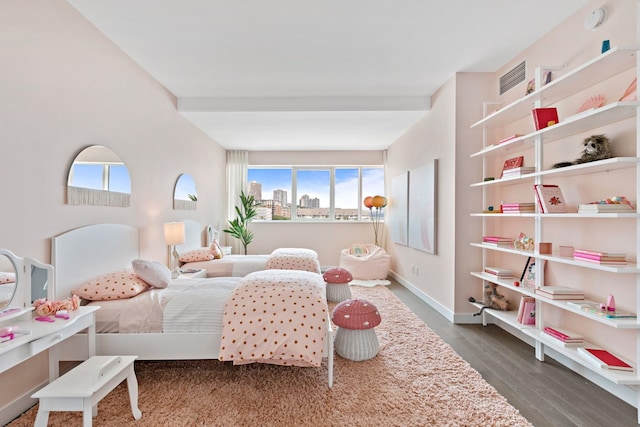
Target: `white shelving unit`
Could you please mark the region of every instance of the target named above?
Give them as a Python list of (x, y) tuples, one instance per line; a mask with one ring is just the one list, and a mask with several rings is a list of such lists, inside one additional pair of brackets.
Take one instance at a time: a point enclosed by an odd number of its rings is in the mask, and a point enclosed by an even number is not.
[[(487, 192), (504, 186), (542, 183), (551, 179), (582, 175), (588, 175), (623, 169), (634, 168), (636, 177), (635, 194), (636, 200), (640, 201), (640, 135), (636, 135), (635, 157), (619, 157), (557, 169), (542, 170), (543, 146), (573, 136), (635, 117), (638, 128), (640, 102), (615, 102), (564, 119), (558, 124), (514, 138), (499, 144), (492, 144), (487, 141), (488, 128), (500, 128), (529, 116), (533, 108), (551, 106), (598, 83), (635, 67), (638, 75), (638, 46), (615, 48), (566, 73), (556, 80), (484, 117), (471, 127), (483, 129), (483, 148), (470, 156), (484, 161), (483, 173), (487, 171), (487, 163), (494, 157), (508, 157), (524, 151), (533, 149), (535, 160), (535, 172), (518, 177), (477, 182), (471, 185), (483, 192), (483, 203), (487, 202)], [(636, 394), (636, 404), (640, 409), (640, 322), (633, 318), (610, 319), (572, 307), (562, 300), (553, 300), (537, 295), (532, 288), (516, 285), (514, 281), (503, 281), (481, 271), (469, 273), (484, 282), (490, 282), (517, 294), (536, 298), (536, 326), (518, 324), (516, 317), (516, 310), (509, 312), (487, 309), (483, 310), (483, 325), (493, 318), (525, 334), (534, 341), (538, 360), (543, 360), (546, 350), (551, 349), (613, 384), (631, 387)], [(635, 331), (637, 353), (634, 372), (616, 371), (596, 368), (573, 347), (566, 347), (550, 338), (543, 332), (544, 324), (543, 310), (563, 310), (584, 318), (585, 322), (596, 322), (611, 328)], [(621, 266), (615, 266), (576, 261), (571, 257), (561, 257), (557, 253), (547, 254), (473, 242), (471, 246), (483, 252), (483, 266), (492, 251), (534, 258), (536, 262), (536, 277), (544, 284), (544, 273), (539, 260), (593, 270), (613, 275), (635, 275), (636, 297), (636, 312), (640, 314), (640, 266), (634, 263)], [(640, 251), (640, 213), (585, 214), (572, 213), (552, 214), (534, 213), (506, 214), (483, 211), (470, 214), (483, 220), (483, 234), (487, 228), (487, 221), (498, 221), (493, 230), (500, 230), (500, 221), (507, 218), (519, 218), (533, 223), (536, 242), (542, 241), (544, 220), (548, 218), (571, 218), (567, 226), (573, 226), (582, 219), (603, 219), (603, 226), (617, 220), (635, 221), (635, 232), (627, 237), (635, 241), (636, 257)], [(608, 349), (615, 353), (615, 346)], [(477, 308), (483, 304), (474, 303)]]

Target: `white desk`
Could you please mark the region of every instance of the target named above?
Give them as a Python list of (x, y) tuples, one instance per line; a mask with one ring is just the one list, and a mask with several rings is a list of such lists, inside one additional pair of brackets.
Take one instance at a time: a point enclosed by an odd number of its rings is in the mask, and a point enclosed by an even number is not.
[(35, 321), (36, 314), (32, 312), (27, 312), (17, 317), (6, 319), (0, 319), (0, 327), (9, 326), (17, 326), (19, 329), (32, 332), (26, 335), (18, 335), (12, 340), (0, 344), (0, 373), (11, 368), (45, 350), (49, 349), (49, 382), (59, 377), (59, 358), (55, 345), (83, 330), (88, 330), (88, 349), (90, 357), (95, 355), (95, 312), (100, 307), (80, 307), (69, 313), (70, 318), (67, 320), (56, 317), (54, 323)]

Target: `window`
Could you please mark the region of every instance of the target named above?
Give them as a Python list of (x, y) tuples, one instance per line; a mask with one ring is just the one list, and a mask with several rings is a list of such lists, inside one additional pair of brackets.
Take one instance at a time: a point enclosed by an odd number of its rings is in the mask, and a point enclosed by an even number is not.
[(260, 204), (258, 219), (263, 220), (336, 220), (343, 221), (370, 220), (370, 212), (363, 206), (362, 201), (366, 195), (384, 195), (384, 168), (375, 166), (359, 167), (266, 167), (254, 166), (248, 168), (248, 193), (253, 195)]

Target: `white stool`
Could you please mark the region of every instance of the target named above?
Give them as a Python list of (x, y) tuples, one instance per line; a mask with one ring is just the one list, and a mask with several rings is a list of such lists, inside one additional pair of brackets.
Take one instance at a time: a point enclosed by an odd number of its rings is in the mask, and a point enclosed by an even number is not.
[(83, 427), (91, 427), (93, 417), (97, 416), (97, 406), (99, 401), (126, 379), (132, 412), (135, 420), (141, 419), (142, 414), (138, 407), (138, 385), (133, 366), (134, 361), (138, 356), (93, 356), (70, 371), (33, 394), (32, 398), (39, 398), (39, 406), (34, 427), (47, 427), (49, 411), (83, 411)]

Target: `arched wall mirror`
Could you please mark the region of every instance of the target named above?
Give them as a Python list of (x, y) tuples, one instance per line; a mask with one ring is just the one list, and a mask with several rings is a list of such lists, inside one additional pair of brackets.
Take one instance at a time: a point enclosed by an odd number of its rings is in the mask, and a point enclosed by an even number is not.
[(31, 307), (34, 301), (41, 298), (53, 299), (54, 295), (53, 282), (53, 265), (45, 264), (31, 258), (22, 258), (17, 256), (11, 251), (4, 249), (0, 249), (0, 310), (12, 308), (24, 308)]
[(90, 205), (124, 207), (130, 207), (131, 183), (130, 177), (127, 167), (113, 151), (106, 147), (97, 145), (85, 148), (76, 156), (69, 171), (67, 185), (67, 203), (73, 205)]
[(197, 210), (197, 200), (198, 198), (195, 183), (192, 177), (188, 174), (181, 174), (176, 182), (174, 193), (174, 210)]

